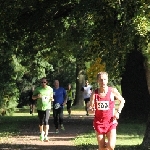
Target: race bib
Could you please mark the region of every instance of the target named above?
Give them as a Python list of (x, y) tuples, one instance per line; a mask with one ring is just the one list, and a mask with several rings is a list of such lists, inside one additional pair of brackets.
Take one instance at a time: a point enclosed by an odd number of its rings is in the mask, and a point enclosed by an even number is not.
[(46, 95), (42, 96), (42, 102), (45, 103), (49, 102), (50, 98), (50, 96), (44, 96)]
[(97, 101), (97, 109), (100, 110), (108, 110), (109, 108), (109, 101)]

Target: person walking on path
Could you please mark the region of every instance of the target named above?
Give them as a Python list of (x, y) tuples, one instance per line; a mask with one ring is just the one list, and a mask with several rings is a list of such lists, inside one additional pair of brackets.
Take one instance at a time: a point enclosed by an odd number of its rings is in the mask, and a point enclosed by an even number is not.
[(67, 95), (67, 109), (69, 119), (71, 116), (71, 111), (72, 103), (75, 97), (75, 95), (71, 87), (71, 84), (68, 84)]
[(53, 103), (53, 115), (55, 128), (55, 132), (58, 133), (59, 131), (58, 126), (59, 128), (59, 124), (62, 130), (65, 130), (63, 123), (63, 108), (67, 101), (67, 98), (66, 91), (63, 87), (59, 87), (59, 80), (55, 80), (54, 82), (53, 95), (54, 100)]
[(41, 79), (41, 86), (36, 88), (33, 93), (32, 99), (35, 100), (37, 99), (37, 109), (39, 121), (40, 135), (40, 139), (41, 141), (45, 140), (43, 141), (48, 141), (48, 137), (49, 123), (49, 119), (51, 107), (51, 102), (53, 99), (53, 89), (49, 86), (46, 84), (48, 83), (46, 78), (45, 77)]
[(32, 99), (33, 91), (34, 91), (34, 87), (33, 86), (29, 92), (29, 100), (30, 110), (30, 114), (34, 115), (32, 114), (34, 114), (36, 101)]
[[(110, 87), (108, 87), (108, 73), (106, 72), (99, 72), (97, 76), (97, 81), (99, 85), (99, 88), (92, 92), (90, 99), (89, 108), (88, 106), (89, 111), (94, 112), (95, 114), (93, 122), (93, 126), (95, 130), (96, 135), (99, 147), (99, 149), (97, 150), (114, 150), (116, 141), (116, 128), (118, 123), (117, 120), (118, 119), (123, 107), (124, 107), (125, 100), (124, 99), (121, 95), (116, 88)], [(120, 102), (120, 103), (117, 110), (115, 110), (115, 104), (114, 100), (119, 100)], [(105, 139), (106, 137), (108, 141), (106, 144)]]
[(90, 100), (90, 96), (92, 92), (92, 89), (91, 84), (90, 86), (88, 80), (86, 80), (85, 85), (85, 86), (81, 88), (81, 90), (83, 93), (83, 95), (85, 106), (86, 115), (88, 116), (89, 115), (88, 110), (87, 108), (89, 107), (87, 107)]

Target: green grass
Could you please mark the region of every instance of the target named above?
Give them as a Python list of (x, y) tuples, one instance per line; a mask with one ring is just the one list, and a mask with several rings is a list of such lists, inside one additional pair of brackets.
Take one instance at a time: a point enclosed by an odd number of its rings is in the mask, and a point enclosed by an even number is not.
[[(141, 146), (140, 145), (142, 142), (145, 130), (146, 125), (144, 124), (146, 123), (136, 122), (131, 121), (131, 122), (124, 123), (120, 123), (117, 128), (117, 139), (116, 146), (115, 150), (142, 150)], [(97, 148), (98, 148), (97, 140), (95, 135), (94, 130), (88, 133), (80, 135), (79, 136), (75, 138), (74, 142), (76, 146), (83, 150), (93, 150)]]
[(0, 116), (0, 137), (8, 137), (13, 135), (17, 135), (19, 132), (19, 130), (18, 130), (22, 124), (23, 125), (26, 122), (28, 121), (29, 123), (29, 121), (34, 119), (32, 118), (35, 117), (37, 118), (37, 116), (31, 116), (29, 113), (16, 113), (12, 116)]
[(0, 116), (0, 137), (8, 137), (14, 135), (16, 135), (18, 132), (17, 128), (19, 127), (18, 120), (17, 121), (15, 117), (6, 116), (2, 116), (1, 118)]
[(123, 124), (123, 123), (118, 126), (118, 131), (116, 132), (118, 132), (117, 136), (118, 140), (117, 141), (117, 145), (124, 145), (125, 142), (127, 146), (128, 145), (140, 145), (143, 139), (144, 134), (145, 130), (145, 124), (143, 123), (129, 123)]

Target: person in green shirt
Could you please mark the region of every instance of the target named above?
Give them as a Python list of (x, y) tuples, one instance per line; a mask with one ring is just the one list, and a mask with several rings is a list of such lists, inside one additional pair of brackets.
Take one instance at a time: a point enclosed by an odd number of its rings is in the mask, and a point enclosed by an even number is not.
[(40, 135), (40, 140), (43, 141), (48, 141), (48, 136), (49, 124), (48, 120), (49, 121), (51, 106), (51, 102), (53, 99), (53, 89), (49, 86), (46, 84), (48, 83), (46, 78), (45, 77), (41, 79), (41, 86), (38, 87), (34, 90), (32, 98), (33, 100), (37, 100), (37, 109), (39, 121)]
[(74, 93), (71, 87), (71, 86), (70, 82), (68, 85), (68, 89), (66, 90), (67, 92), (67, 104), (66, 102), (67, 106), (67, 110), (69, 119), (71, 116), (71, 111), (72, 103), (74, 99), (75, 95), (74, 97)]

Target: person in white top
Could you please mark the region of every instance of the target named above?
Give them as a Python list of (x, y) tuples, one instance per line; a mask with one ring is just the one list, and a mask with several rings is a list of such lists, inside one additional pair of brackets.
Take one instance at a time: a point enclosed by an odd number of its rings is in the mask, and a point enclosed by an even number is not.
[(88, 111), (87, 106), (90, 100), (90, 96), (92, 92), (92, 89), (91, 84), (90, 86), (88, 80), (85, 81), (85, 86), (81, 88), (82, 93), (83, 91), (83, 96), (85, 104), (85, 109), (87, 117), (89, 115)]

